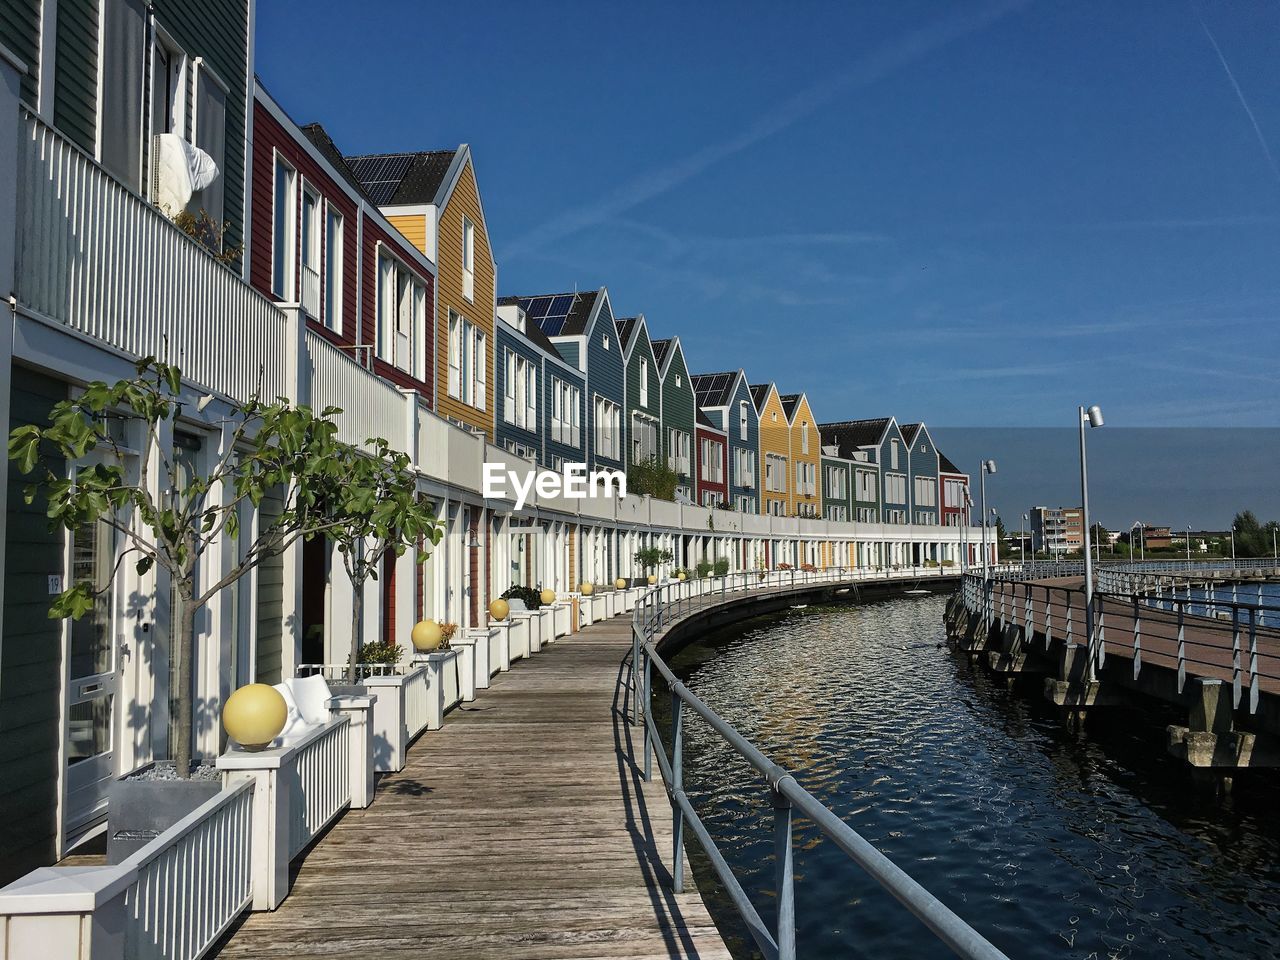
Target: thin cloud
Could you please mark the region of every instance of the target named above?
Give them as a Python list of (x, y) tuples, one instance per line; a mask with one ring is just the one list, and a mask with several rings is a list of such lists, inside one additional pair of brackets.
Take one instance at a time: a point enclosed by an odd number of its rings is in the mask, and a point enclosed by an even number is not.
[(1219, 61), (1237, 97), (1251, 124), (1267, 162), (1278, 182), (1280, 182), (1280, 166), (1278, 166), (1263, 132), (1213, 33), (1197, 8), (1196, 14), (1201, 26)]
[(706, 146), (689, 155), (630, 180), (601, 199), (565, 213), (516, 239), (502, 254), (506, 260), (532, 253), (549, 243), (617, 217), (651, 199), (663, 195), (719, 163), (791, 127), (842, 94), (873, 83), (962, 38), (979, 31), (1026, 4), (1029, 0), (1003, 0), (987, 5), (975, 14), (964, 12), (951, 15), (910, 33), (867, 57), (851, 69), (810, 87), (763, 114), (734, 137)]

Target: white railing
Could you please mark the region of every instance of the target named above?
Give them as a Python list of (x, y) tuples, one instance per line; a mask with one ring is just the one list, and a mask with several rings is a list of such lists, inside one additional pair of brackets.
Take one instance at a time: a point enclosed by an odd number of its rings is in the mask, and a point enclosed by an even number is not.
[[(329, 664), (305, 663), (298, 665), (297, 674), (301, 677), (320, 675), (326, 679), (345, 682), (347, 675), (347, 664)], [(405, 672), (405, 667), (395, 664), (361, 663), (356, 665), (356, 682), (371, 677), (395, 676)]]
[(302, 307), (313, 318), (320, 318), (320, 294), (321, 286), (319, 273), (315, 268), (303, 262), (301, 271), (302, 285)]
[(253, 781), (245, 781), (218, 794), (123, 862), (122, 868), (137, 868), (137, 880), (124, 892), (125, 956), (133, 960), (197, 960), (249, 905), (252, 898), (251, 871)]
[(351, 801), (351, 788), (348, 766), (347, 719), (343, 718), (327, 725), (299, 747), (293, 758), (296, 774), (294, 786), (299, 793), (292, 804), (289, 840), (289, 856), (295, 858)]
[(135, 356), (154, 356), (174, 362), (193, 383), (241, 400), (261, 390), (265, 397), (293, 394), (286, 382), (287, 322), (281, 310), (242, 281), (238, 274), (214, 260), (209, 250), (179, 229), (167, 216), (106, 173), (84, 152), (34, 117), (26, 114), (20, 154), (16, 295), (23, 306)]
[(396, 449), (407, 449), (405, 433), (406, 420), (404, 395), (397, 388), (364, 369), (356, 361), (315, 331), (309, 330), (305, 334), (306, 348), (310, 366), (311, 404), (317, 410), (329, 405), (341, 408), (343, 413), (336, 418), (339, 427), (338, 440), (356, 445), (363, 445), (368, 438), (383, 437)]
[(429, 708), (429, 687), (428, 672), (419, 669), (406, 678), (403, 693), (404, 698), (405, 724), (408, 738), (411, 740), (427, 728), (430, 713)]

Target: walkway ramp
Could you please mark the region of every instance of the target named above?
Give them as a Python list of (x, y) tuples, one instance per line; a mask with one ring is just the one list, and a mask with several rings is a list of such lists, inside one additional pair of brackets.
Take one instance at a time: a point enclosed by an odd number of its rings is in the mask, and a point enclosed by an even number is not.
[(497, 677), (476, 701), (449, 715), (442, 730), (423, 735), (410, 751), (406, 769), (381, 780), (372, 807), (347, 813), (302, 860), (290, 895), (276, 912), (250, 915), (215, 955), (224, 958), (425, 958), (526, 960), (560, 958), (731, 958), (697, 891), (671, 894), (661, 851), (671, 851), (671, 808), (659, 779), (646, 785), (630, 763), (632, 728), (623, 715), (624, 698), (618, 683), (631, 643), (630, 617), (619, 617), (563, 639)]

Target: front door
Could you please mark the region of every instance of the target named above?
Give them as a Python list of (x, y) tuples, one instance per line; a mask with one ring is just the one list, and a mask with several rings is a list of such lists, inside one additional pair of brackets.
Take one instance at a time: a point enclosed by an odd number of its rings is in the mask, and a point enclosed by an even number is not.
[(97, 594), (93, 610), (68, 624), (67, 654), (68, 682), (64, 728), (66, 765), (64, 830), (70, 838), (101, 818), (106, 812), (107, 786), (116, 774), (117, 731), (116, 714), (119, 690), (119, 666), (114, 569), (117, 556), (115, 530), (107, 524), (97, 520), (74, 530), (69, 539), (69, 573), (71, 582), (90, 582)]

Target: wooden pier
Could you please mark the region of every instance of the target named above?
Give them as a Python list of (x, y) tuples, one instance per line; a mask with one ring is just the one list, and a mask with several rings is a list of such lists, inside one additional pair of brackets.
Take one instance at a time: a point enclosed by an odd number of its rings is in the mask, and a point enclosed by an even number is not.
[(631, 643), (631, 617), (620, 616), (562, 639), (498, 677), (478, 700), (449, 715), (444, 728), (416, 741), (404, 770), (380, 780), (372, 807), (349, 812), (300, 860), (290, 895), (276, 912), (250, 914), (213, 954), (222, 958), (361, 958), (398, 956), (456, 958), (727, 958), (731, 957), (693, 884), (685, 894), (671, 894), (663, 856), (671, 851), (671, 808), (661, 782), (644, 783), (631, 758), (631, 738), (638, 733), (623, 716), (624, 694), (619, 684)]

